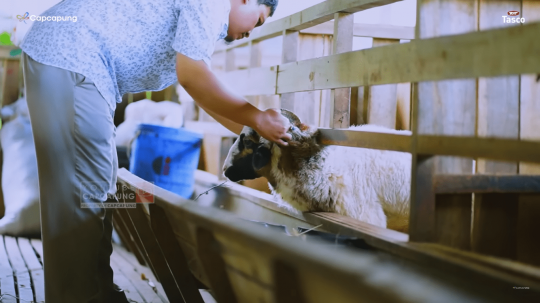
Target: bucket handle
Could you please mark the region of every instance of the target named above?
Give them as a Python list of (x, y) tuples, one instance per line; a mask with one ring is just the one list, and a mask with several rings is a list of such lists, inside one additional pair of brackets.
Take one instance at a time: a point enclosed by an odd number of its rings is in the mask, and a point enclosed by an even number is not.
[(134, 137), (131, 139), (126, 149), (127, 157), (129, 161), (130, 159), (131, 151), (131, 147), (134, 141), (137, 139), (141, 132), (140, 130), (137, 130)]

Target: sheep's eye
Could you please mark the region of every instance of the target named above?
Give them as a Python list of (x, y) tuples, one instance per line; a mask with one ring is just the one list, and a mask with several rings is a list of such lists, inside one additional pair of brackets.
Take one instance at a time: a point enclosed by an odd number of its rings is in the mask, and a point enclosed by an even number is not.
[(253, 141), (247, 138), (246, 137), (243, 141), (246, 148), (253, 149), (253, 148), (255, 144)]

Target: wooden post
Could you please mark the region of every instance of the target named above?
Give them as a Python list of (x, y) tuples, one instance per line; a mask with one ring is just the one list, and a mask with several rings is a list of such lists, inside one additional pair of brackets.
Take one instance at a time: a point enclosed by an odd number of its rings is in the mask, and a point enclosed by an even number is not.
[[(397, 84), (389, 84), (385, 85), (373, 86), (369, 88), (367, 123), (379, 125), (393, 129), (396, 127), (397, 105)], [(400, 43), (400, 40), (392, 39), (385, 39), (373, 38), (373, 47), (377, 47), (391, 44)]]
[[(486, 195), (475, 195), (472, 237), (472, 249), (476, 252), (512, 259), (516, 259), (516, 236), (518, 203), (519, 195)], [(519, 94), (520, 80), (519, 76), (502, 76), (504, 77), (484, 78), (478, 78), (478, 137), (493, 137), (519, 139)], [(507, 23), (503, 23), (501, 16), (509, 11), (521, 11), (521, 1), (497, 1), (479, 0), (479, 30), (485, 30), (512, 25)], [(495, 174), (517, 174), (519, 164), (515, 163), (478, 159), (478, 173)]]
[[(297, 31), (283, 31), (283, 42), (282, 59), (282, 63), (294, 62), (298, 60), (299, 32)], [(289, 110), (294, 112), (295, 106), (295, 93), (281, 94), (281, 108)]]
[[(522, 262), (540, 266), (540, 243), (537, 232), (540, 228), (540, 195), (520, 195), (519, 200), (517, 236), (517, 259)], [(540, 81), (537, 80), (537, 75), (521, 75), (520, 104), (520, 138), (528, 140), (540, 140), (540, 103)], [(535, 22), (540, 21), (540, 2), (536, 0), (523, 0), (521, 15), (529, 22)], [(540, 165), (521, 162), (519, 168), (519, 174), (540, 175)]]
[[(418, 83), (418, 134), (443, 135), (475, 136), (476, 99), (476, 81), (472, 78), (462, 80), (452, 80)], [(419, 13), (417, 26), (418, 38), (424, 39), (447, 35), (461, 34), (475, 31), (477, 27), (477, 6), (476, 1), (466, 0), (435, 0), (433, 1), (418, 1)], [(471, 207), (472, 197), (470, 193), (460, 195), (446, 195), (437, 197), (433, 196), (433, 201), (425, 202), (435, 204), (431, 207), (424, 206), (423, 209), (432, 209), (435, 214), (429, 214), (429, 220), (434, 220), (434, 228), (433, 241), (452, 247), (466, 250), (470, 250)], [(432, 162), (434, 173), (443, 174), (469, 174), (473, 172), (472, 159), (468, 159), (453, 157), (435, 157)], [(418, 186), (418, 190), (422, 190), (422, 186)]]
[[(259, 42), (255, 41), (251, 41), (249, 44), (250, 59), (249, 60), (249, 69), (253, 68), (260, 67), (262, 62), (262, 55), (260, 46)], [(260, 108), (259, 103), (260, 96), (248, 96), (246, 98), (249, 102), (255, 106)]]
[(9, 104), (13, 103), (18, 100), (20, 91), (19, 81), (20, 73), (20, 59), (3, 59), (3, 74), (1, 78), (3, 80), (1, 92), (2, 92), (1, 101), (2, 99), (2, 107)]
[[(337, 54), (352, 51), (354, 24), (354, 14), (346, 13), (335, 13), (334, 16), (333, 54)], [(350, 88), (344, 88), (332, 90), (331, 104), (330, 126), (333, 128), (347, 128), (350, 126), (351, 118), (350, 104), (351, 90)]]

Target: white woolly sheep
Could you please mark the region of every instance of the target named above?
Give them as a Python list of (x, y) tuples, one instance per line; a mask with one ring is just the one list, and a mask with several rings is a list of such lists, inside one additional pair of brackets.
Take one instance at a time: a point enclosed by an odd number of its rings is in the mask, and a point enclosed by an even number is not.
[[(289, 133), (293, 136), (288, 147), (282, 147), (263, 138), (251, 128), (246, 126), (230, 150), (223, 169), (225, 176), (232, 181), (253, 179), (263, 176), (267, 178), (273, 193), (300, 211), (318, 211), (339, 213), (381, 227), (386, 227), (404, 232), (408, 232), (411, 170), (411, 155), (407, 153), (360, 148), (337, 146), (324, 146), (317, 143), (318, 129), (304, 124), (292, 113), (281, 109), (282, 114), (290, 123)], [(409, 131), (397, 131), (374, 125), (364, 125), (349, 128), (349, 130), (391, 133), (395, 134), (410, 135)]]

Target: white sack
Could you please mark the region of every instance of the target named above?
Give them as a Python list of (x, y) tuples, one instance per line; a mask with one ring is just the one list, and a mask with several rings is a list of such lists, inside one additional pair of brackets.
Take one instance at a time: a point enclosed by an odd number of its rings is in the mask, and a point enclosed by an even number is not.
[(175, 102), (167, 101), (156, 102), (145, 99), (130, 104), (126, 107), (125, 114), (125, 121), (118, 126), (116, 132), (116, 146), (128, 146), (136, 134), (136, 131), (139, 124), (151, 124), (174, 128), (180, 128), (183, 124), (183, 110), (181, 105)]
[(37, 163), (34, 144), (26, 99), (22, 98), (14, 103), (2, 108), (1, 113), (3, 123), (0, 133), (0, 141), (3, 152), (2, 185), (5, 208), (5, 215), (0, 221), (0, 234), (6, 234), (15, 236), (24, 235), (36, 235), (40, 233), (39, 191)]

